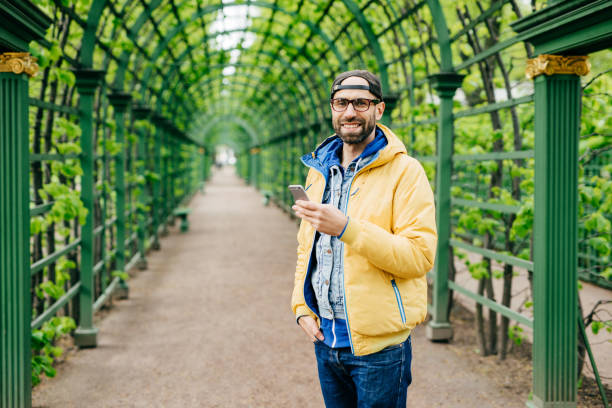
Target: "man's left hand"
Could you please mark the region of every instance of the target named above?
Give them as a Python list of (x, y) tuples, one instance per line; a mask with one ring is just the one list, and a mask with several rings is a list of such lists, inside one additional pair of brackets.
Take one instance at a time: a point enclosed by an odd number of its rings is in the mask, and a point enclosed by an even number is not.
[(337, 236), (341, 234), (349, 219), (338, 209), (330, 204), (321, 204), (310, 201), (297, 200), (292, 207), (298, 217), (311, 223), (317, 231), (333, 236)]

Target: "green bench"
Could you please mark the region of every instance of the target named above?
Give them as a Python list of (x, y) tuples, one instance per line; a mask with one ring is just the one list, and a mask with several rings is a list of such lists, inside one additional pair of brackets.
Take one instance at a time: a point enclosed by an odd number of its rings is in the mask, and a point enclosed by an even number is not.
[(191, 209), (186, 207), (181, 207), (177, 208), (173, 211), (173, 215), (180, 218), (181, 219), (181, 223), (180, 228), (181, 232), (187, 232), (189, 229), (188, 214), (192, 213), (191, 212)]
[(267, 206), (272, 196), (272, 192), (270, 191), (265, 190), (261, 191), (263, 197), (262, 198), (262, 204), (265, 206)]

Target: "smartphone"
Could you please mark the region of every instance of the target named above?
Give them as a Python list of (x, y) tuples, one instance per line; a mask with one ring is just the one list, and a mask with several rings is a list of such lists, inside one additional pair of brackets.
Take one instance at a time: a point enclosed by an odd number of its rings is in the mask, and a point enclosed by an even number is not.
[(300, 200), (309, 201), (309, 199), (302, 185), (289, 185), (288, 187), (292, 194), (294, 198), (294, 201)]

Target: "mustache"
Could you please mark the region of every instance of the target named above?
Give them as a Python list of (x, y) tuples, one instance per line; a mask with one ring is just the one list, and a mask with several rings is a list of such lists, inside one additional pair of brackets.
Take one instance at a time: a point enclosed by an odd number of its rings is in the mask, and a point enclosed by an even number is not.
[(345, 120), (340, 122), (339, 121), (340, 125), (348, 123), (354, 123), (365, 124), (365, 120), (361, 119), (358, 119), (356, 118), (352, 120)]

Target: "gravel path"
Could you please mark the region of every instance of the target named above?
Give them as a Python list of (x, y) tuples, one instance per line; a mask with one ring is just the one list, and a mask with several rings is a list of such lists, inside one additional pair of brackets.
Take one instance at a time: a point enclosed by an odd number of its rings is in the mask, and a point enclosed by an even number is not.
[[(204, 195), (197, 195), (191, 203), (190, 232), (180, 235), (177, 224), (161, 242), (162, 250), (148, 255), (149, 269), (138, 273), (130, 282), (130, 299), (114, 302), (114, 308), (96, 323), (100, 331), (98, 348), (70, 353), (59, 366), (57, 377), (44, 382), (33, 391), (33, 405), (38, 408), (107, 407), (322, 407), (323, 403), (319, 388), (312, 346), (295, 323), (290, 308), (297, 230), (295, 223), (274, 206), (263, 206), (260, 194), (237, 178), (230, 167), (216, 172)], [(409, 407), (523, 407), (527, 392), (518, 396), (498, 385), (472, 355), (467, 355), (453, 345), (433, 344), (426, 340), (422, 326), (414, 332), (413, 384), (409, 389)]]

